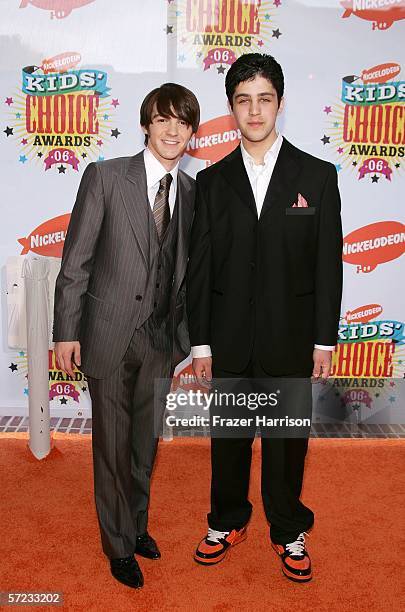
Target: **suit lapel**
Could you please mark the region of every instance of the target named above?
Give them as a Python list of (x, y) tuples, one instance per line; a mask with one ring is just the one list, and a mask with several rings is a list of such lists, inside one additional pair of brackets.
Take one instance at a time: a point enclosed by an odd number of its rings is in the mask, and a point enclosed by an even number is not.
[(296, 196), (296, 185), (298, 176), (301, 169), (301, 163), (294, 147), (283, 137), (283, 140), (266, 194), (260, 216), (261, 220), (274, 206), (290, 206)]
[(221, 168), (221, 172), (235, 193), (239, 198), (251, 211), (257, 219), (257, 210), (253, 193), (243, 160), (240, 146), (238, 146), (224, 161)]
[(180, 287), (185, 275), (188, 257), (188, 247), (190, 230), (193, 217), (194, 206), (193, 195), (192, 182), (184, 177), (180, 170), (178, 174), (178, 179), (176, 203), (178, 207), (178, 230), (174, 287), (174, 295), (176, 295)]
[(149, 230), (147, 184), (143, 153), (143, 151), (130, 159), (128, 170), (126, 176), (118, 182), (120, 188), (124, 204), (133, 231), (146, 265), (148, 268), (149, 262)]

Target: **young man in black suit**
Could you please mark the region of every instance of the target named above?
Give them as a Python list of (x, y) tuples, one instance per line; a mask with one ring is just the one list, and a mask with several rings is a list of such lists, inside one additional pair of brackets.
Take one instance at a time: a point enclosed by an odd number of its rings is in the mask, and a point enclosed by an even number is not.
[[(280, 65), (269, 55), (245, 54), (229, 68), (226, 79), (226, 91), (230, 107), (242, 135), (241, 145), (222, 160), (199, 173), (187, 279), (187, 306), (194, 372), (198, 378), (251, 378), (285, 377), (309, 380), (310, 376), (327, 378), (330, 372), (332, 353), (337, 338), (342, 286), (342, 236), (336, 167), (296, 148), (276, 131), (276, 118), (283, 108), (284, 78)], [(295, 581), (309, 581), (312, 576), (311, 563), (305, 545), (305, 533), (313, 526), (313, 512), (300, 501), (308, 434), (296, 438), (262, 437), (262, 497), (267, 518), (271, 524), (270, 535), (272, 546), (281, 558), (284, 575)], [(252, 437), (211, 438), (212, 477), (208, 535), (198, 544), (194, 559), (206, 566), (223, 560), (231, 546), (245, 539), (252, 508), (248, 496)]]

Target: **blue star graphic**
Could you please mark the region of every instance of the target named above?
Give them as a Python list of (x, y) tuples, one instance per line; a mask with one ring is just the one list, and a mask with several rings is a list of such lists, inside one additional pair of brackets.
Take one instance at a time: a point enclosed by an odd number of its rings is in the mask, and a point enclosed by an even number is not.
[(28, 396), (29, 394), (29, 390), (28, 388), (24, 388), (24, 395)]
[(98, 161), (103, 161), (104, 160), (104, 156), (102, 156), (100, 155), (98, 159)]
[(21, 113), (16, 113), (16, 119), (20, 119), (21, 117)]
[(103, 118), (104, 120), (108, 120), (109, 119), (109, 115), (105, 114)]
[(186, 58), (184, 54), (182, 56), (181, 54), (178, 58), (178, 61), (183, 62), (187, 59)]
[(340, 164), (335, 164), (335, 165), (337, 172), (341, 171), (342, 167)]
[(270, 20), (271, 17), (270, 14), (266, 14), (264, 17), (266, 21)]
[(19, 352), (19, 356), (24, 357), (25, 355), (24, 351), (20, 351), (22, 352)]
[(28, 159), (25, 155), (22, 155), (19, 157), (19, 161), (24, 164), (27, 160)]
[(177, 17), (181, 16), (182, 12), (178, 10), (176, 11), (176, 15)]
[(334, 124), (333, 124), (335, 128), (338, 128), (340, 124), (338, 123), (340, 122), (334, 122)]
[(390, 402), (392, 403), (396, 401), (396, 400), (395, 396), (390, 396), (389, 399)]

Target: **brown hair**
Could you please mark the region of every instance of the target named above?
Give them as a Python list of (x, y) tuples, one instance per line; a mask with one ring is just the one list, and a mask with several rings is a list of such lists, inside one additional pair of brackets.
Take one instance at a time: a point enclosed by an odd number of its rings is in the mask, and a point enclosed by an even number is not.
[[(165, 118), (172, 117), (177, 117), (181, 119), (191, 126), (194, 134), (197, 131), (200, 119), (200, 109), (198, 101), (195, 95), (188, 89), (181, 85), (173, 83), (165, 83), (149, 92), (143, 101), (140, 110), (140, 123), (142, 127), (148, 128), (152, 121), (152, 114), (155, 103), (158, 114)], [(145, 146), (149, 142), (147, 133), (145, 136)]]

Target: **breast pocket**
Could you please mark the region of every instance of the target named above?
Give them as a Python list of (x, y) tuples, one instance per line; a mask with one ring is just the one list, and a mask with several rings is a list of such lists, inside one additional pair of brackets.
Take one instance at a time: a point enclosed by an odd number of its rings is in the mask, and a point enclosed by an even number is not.
[(285, 214), (291, 216), (308, 216), (315, 215), (316, 211), (316, 207), (290, 207), (285, 209)]

